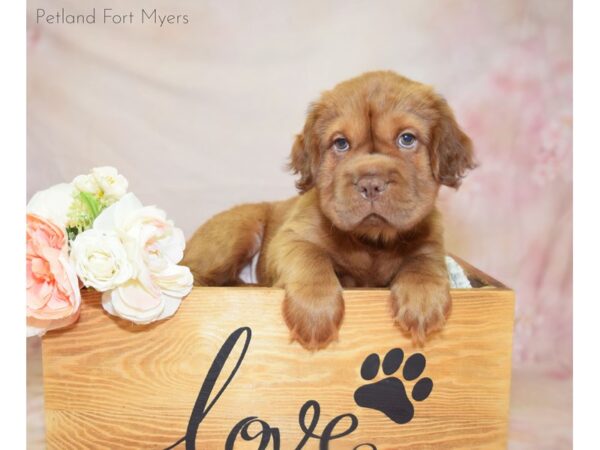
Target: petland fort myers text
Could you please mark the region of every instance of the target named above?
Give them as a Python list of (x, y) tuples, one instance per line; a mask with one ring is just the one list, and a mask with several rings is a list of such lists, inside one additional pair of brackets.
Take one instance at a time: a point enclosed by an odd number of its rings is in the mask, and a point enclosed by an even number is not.
[(71, 13), (62, 8), (60, 10), (50, 11), (39, 7), (36, 11), (36, 23), (41, 24), (107, 24), (122, 25), (145, 24), (157, 25), (161, 27), (175, 24), (185, 25), (190, 22), (188, 14), (177, 14), (169, 13), (155, 9), (148, 9), (142, 8), (136, 11), (121, 11), (110, 8), (105, 8), (99, 9), (93, 8), (86, 13)]

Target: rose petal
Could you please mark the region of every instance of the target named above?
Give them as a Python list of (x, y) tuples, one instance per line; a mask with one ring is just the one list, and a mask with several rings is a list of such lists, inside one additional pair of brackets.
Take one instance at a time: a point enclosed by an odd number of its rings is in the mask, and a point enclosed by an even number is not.
[(174, 264), (179, 263), (183, 257), (185, 246), (185, 240), (184, 235), (182, 230), (178, 228), (173, 228), (172, 231), (173, 235), (163, 250), (166, 257)]
[[(132, 308), (128, 303), (124, 301), (123, 295), (125, 291), (121, 287), (113, 290), (103, 293), (102, 298), (102, 304), (104, 309), (110, 314), (124, 318), (138, 324), (147, 324), (157, 319), (160, 315), (164, 308), (164, 301), (158, 296), (158, 303), (154, 308), (140, 310), (142, 309)], [(145, 291), (143, 287), (134, 281), (127, 282), (129, 288), (127, 293), (131, 294), (133, 289)], [(138, 293), (136, 295), (145, 295)]]
[(129, 307), (136, 310), (145, 311), (157, 308), (160, 304), (160, 291), (146, 289), (145, 286), (137, 282), (129, 282), (117, 288), (121, 301)]
[(80, 310), (77, 310), (73, 315), (66, 317), (62, 319), (54, 320), (47, 320), (30, 317), (27, 318), (27, 337), (36, 336), (42, 336), (48, 331), (65, 327), (70, 325), (74, 323), (78, 320), (80, 314)]
[(174, 297), (181, 298), (187, 295), (191, 291), (193, 284), (193, 275), (188, 267), (172, 264), (165, 270), (158, 274), (154, 274), (154, 280), (164, 294)]
[(58, 226), (57, 224), (50, 220), (34, 214), (28, 213), (26, 217), (27, 231), (27, 235), (28, 241), (38, 249), (43, 247), (56, 248), (62, 248), (65, 244), (65, 235), (63, 229)]
[(143, 207), (138, 198), (132, 193), (127, 193), (118, 201), (103, 210), (99, 216), (94, 220), (93, 228), (101, 231), (110, 232), (119, 231), (123, 229), (124, 225), (124, 217), (128, 216), (133, 212)]
[(32, 288), (36, 280), (33, 274), (32, 269), (32, 259), (28, 258), (27, 257), (26, 264), (26, 285), (27, 289)]
[(73, 200), (74, 187), (69, 183), (62, 183), (53, 186), (45, 190), (35, 193), (27, 204), (26, 210), (28, 214), (32, 214), (46, 218), (56, 224), (61, 228), (65, 228), (68, 218), (68, 211)]
[(167, 295), (163, 295), (162, 298), (164, 302), (164, 308), (159, 316), (154, 320), (161, 320), (165, 319), (174, 315), (178, 309), (181, 303), (181, 298), (172, 297)]
[(72, 309), (72, 305), (67, 297), (62, 294), (59, 289), (55, 289), (46, 306), (46, 314), (48, 318), (61, 318), (70, 313)]
[(46, 282), (39, 282), (27, 289), (27, 304), (28, 308), (34, 310), (43, 308), (47, 303), (50, 299), (53, 290), (53, 286)]
[(38, 279), (42, 279), (47, 280), (51, 278), (50, 276), (51, 274), (50, 265), (47, 259), (36, 257), (30, 260), (28, 269), (31, 273), (32, 277)]

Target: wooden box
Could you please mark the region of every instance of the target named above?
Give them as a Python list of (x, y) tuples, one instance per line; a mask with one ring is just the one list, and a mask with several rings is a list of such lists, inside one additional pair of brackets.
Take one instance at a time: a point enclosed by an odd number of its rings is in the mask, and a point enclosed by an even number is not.
[(512, 291), (470, 267), (468, 274), (478, 288), (452, 290), (453, 310), (445, 330), (418, 349), (391, 324), (387, 290), (346, 290), (346, 315), (337, 344), (313, 354), (288, 340), (288, 332), (280, 313), (282, 290), (259, 288), (195, 288), (172, 319), (141, 327), (109, 316), (101, 308), (99, 293), (85, 292), (80, 320), (69, 329), (48, 333), (43, 340), (43, 360), (47, 449), (246, 449), (329, 449), (500, 449), (506, 447), (509, 403), (514, 296)]

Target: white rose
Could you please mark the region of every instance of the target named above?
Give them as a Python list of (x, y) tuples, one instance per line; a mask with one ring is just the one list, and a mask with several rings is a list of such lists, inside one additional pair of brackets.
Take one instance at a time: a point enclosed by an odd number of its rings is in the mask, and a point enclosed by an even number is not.
[(107, 208), (96, 218), (93, 227), (98, 230), (108, 232), (115, 231), (125, 243), (130, 256), (138, 266), (146, 265), (151, 272), (156, 273), (161, 272), (171, 264), (176, 264), (182, 259), (185, 246), (185, 240), (182, 230), (175, 227), (172, 221), (166, 219), (165, 212), (153, 206), (144, 207), (133, 193), (128, 193), (120, 200)]
[(73, 265), (79, 277), (85, 286), (93, 288), (101, 292), (113, 289), (129, 280), (133, 275), (133, 269), (129, 261), (125, 248), (116, 234), (103, 232), (93, 229), (89, 229), (77, 235), (76, 239), (72, 242), (70, 257)]
[(73, 200), (74, 187), (69, 183), (60, 183), (45, 190), (39, 191), (33, 195), (27, 205), (26, 209), (27, 213), (34, 214), (44, 218), (48, 219), (63, 229), (65, 228), (68, 221), (67, 215), (71, 204)]
[(144, 207), (133, 193), (127, 193), (117, 202), (105, 209), (94, 222), (93, 229), (103, 232), (115, 232), (123, 242), (134, 271), (133, 280), (103, 295), (103, 305), (107, 312), (123, 317), (136, 323), (146, 323), (168, 317), (176, 311), (182, 298), (190, 292), (193, 282), (193, 278), (188, 268), (176, 264), (182, 259), (185, 242), (182, 231), (174, 226), (173, 221), (167, 220), (164, 211), (152, 206)]
[(125, 177), (118, 173), (118, 171), (113, 167), (105, 166), (103, 167), (99, 167), (92, 169), (91, 174), (97, 184), (105, 197), (117, 200), (121, 198), (127, 192), (128, 186), (128, 182)]

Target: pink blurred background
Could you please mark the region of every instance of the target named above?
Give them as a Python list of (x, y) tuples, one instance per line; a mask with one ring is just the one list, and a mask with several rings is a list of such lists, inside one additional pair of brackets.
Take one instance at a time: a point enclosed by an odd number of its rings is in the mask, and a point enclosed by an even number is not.
[[(337, 82), (371, 69), (390, 69), (433, 86), (447, 98), (461, 124), (474, 141), (480, 167), (469, 175), (459, 191), (444, 190), (439, 204), (445, 215), (447, 248), (516, 290), (517, 299), (510, 448), (571, 448), (572, 303), (572, 6), (570, 1), (513, 0), (377, 1), (232, 2), (151, 0), (140, 2), (45, 0), (28, 1), (28, 195), (99, 165), (114, 165), (130, 180), (130, 187), (145, 203), (160, 205), (187, 235), (212, 214), (241, 202), (279, 199), (294, 195), (293, 177), (283, 169), (294, 133), (300, 131), (308, 103)], [(72, 13), (88, 13), (92, 7), (129, 11), (155, 7), (164, 12), (189, 14), (189, 25), (52, 25), (35, 23), (37, 7), (53, 13), (63, 7)], [(39, 342), (29, 342), (30, 447), (41, 446), (41, 388), (39, 378)]]

